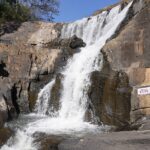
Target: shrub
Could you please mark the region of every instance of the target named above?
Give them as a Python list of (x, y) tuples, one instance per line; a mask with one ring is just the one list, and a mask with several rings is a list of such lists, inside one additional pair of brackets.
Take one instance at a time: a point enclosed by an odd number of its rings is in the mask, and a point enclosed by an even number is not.
[(8, 21), (13, 21), (22, 22), (27, 21), (30, 17), (30, 11), (27, 7), (17, 3), (18, 4), (12, 4), (6, 1), (2, 3), (0, 3), (0, 23), (4, 23)]

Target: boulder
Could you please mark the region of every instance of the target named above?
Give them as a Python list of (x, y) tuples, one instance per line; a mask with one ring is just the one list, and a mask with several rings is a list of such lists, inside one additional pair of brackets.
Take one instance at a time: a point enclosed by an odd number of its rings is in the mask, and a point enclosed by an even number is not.
[(59, 144), (65, 139), (63, 135), (61, 136), (60, 134), (59, 136), (55, 135), (48, 135), (44, 133), (35, 133), (34, 136), (36, 139), (34, 142), (39, 144), (40, 146), (40, 150), (59, 150), (58, 147)]
[(86, 45), (83, 41), (83, 40), (79, 38), (75, 35), (72, 37), (71, 36), (69, 47), (70, 45), (70, 48), (74, 49), (82, 47), (85, 47)]
[(66, 48), (69, 49), (67, 48), (75, 49), (79, 48), (84, 47), (86, 46), (86, 42), (85, 44), (84, 41), (76, 36), (75, 34), (74, 36), (73, 36), (69, 38), (64, 39), (58, 38), (46, 44), (47, 47), (56, 48), (61, 47), (62, 49)]
[(61, 143), (62, 139), (61, 137), (53, 136), (49, 136), (41, 140), (41, 148), (39, 149), (44, 150), (59, 150), (58, 147), (59, 143)]
[(130, 111), (131, 103), (130, 105), (131, 92), (131, 88), (129, 85), (128, 77), (125, 72), (120, 71), (116, 72), (114, 71), (108, 70), (108, 72), (101, 70), (101, 72), (95, 71), (97, 72), (93, 72), (91, 78), (92, 84), (89, 91), (89, 97), (93, 105), (94, 115), (99, 118), (99, 123), (101, 122), (104, 124), (110, 125), (114, 125), (123, 130), (127, 130), (129, 128), (130, 116)]
[(0, 131), (0, 147), (4, 145), (10, 137), (14, 134), (13, 131), (8, 128), (1, 128)]

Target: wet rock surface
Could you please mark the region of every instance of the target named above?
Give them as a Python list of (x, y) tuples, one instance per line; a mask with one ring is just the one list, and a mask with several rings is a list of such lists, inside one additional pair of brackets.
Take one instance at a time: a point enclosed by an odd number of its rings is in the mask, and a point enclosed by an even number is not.
[(150, 145), (150, 131), (146, 131), (140, 132), (133, 131), (131, 132), (121, 132), (109, 133), (97, 135), (92, 135), (74, 139), (72, 138), (65, 140), (61, 143), (58, 145), (59, 150), (128, 150), (138, 150), (136, 149), (148, 150)]
[(47, 135), (43, 133), (38, 133), (35, 135), (36, 137), (35, 143), (39, 143), (40, 147), (39, 145), (40, 148), (38, 149), (43, 150), (59, 150), (59, 149), (58, 147), (61, 142), (65, 139), (68, 139), (64, 137), (66, 136), (61, 135), (63, 136), (57, 135), (59, 136), (55, 135)]
[(130, 93), (132, 89), (129, 85), (128, 77), (127, 77), (126, 73), (119, 71), (117, 72), (109, 70), (103, 70), (100, 72), (93, 72), (91, 77), (92, 85), (89, 92), (89, 98), (90, 98), (93, 105), (93, 110), (95, 110), (95, 114), (104, 124), (111, 125), (115, 125), (119, 127), (119, 128), (123, 130), (124, 129), (128, 130), (129, 126), (130, 118), (130, 101), (131, 95)]
[[(148, 117), (150, 115), (149, 110), (149, 94), (142, 96), (138, 95), (137, 90), (145, 86), (149, 87), (150, 85), (148, 73), (149, 71), (149, 57), (150, 53), (149, 48), (150, 46), (148, 40), (150, 38), (149, 34), (150, 30), (149, 25), (150, 27), (150, 14), (149, 16), (150, 1), (145, 0), (141, 1), (135, 0), (129, 12), (129, 17), (127, 14), (127, 17), (123, 23), (120, 27), (121, 28), (112, 39), (108, 41), (102, 50), (103, 55), (104, 55), (106, 64), (102, 73), (104, 73), (104, 81), (108, 75), (110, 79), (105, 82), (106, 87), (103, 86), (103, 90), (112, 91), (106, 94), (105, 101), (108, 101), (110, 95), (111, 102), (116, 93), (116, 98), (119, 103), (114, 107), (113, 111), (110, 109), (113, 113), (115, 109), (117, 113), (117, 118), (120, 119), (119, 114), (124, 113), (120, 116), (125, 116), (121, 119), (126, 118), (123, 120), (131, 123), (131, 124), (141, 119), (146, 116)], [(122, 77), (115, 77), (120, 71), (126, 76)], [(114, 118), (108, 121), (114, 124), (115, 122), (111, 122)], [(104, 117), (105, 121), (109, 119)], [(126, 108), (128, 110), (125, 112)], [(102, 101), (102, 103), (106, 103)], [(115, 103), (112, 104), (115, 105)], [(116, 107), (119, 106), (119, 108)]]
[(52, 109), (51, 111), (54, 113), (58, 111), (60, 107), (59, 105), (59, 101), (61, 96), (61, 91), (63, 87), (62, 88), (62, 83), (63, 75), (61, 74), (57, 74), (55, 81), (55, 83), (51, 90), (51, 96), (50, 100), (51, 98), (50, 105)]
[(1, 128), (0, 131), (0, 147), (7, 142), (8, 139), (14, 134), (13, 131), (8, 128)]
[(37, 139), (35, 142), (35, 143), (39, 143), (40, 150), (127, 150), (125, 149), (132, 150), (140, 149), (144, 150), (148, 150), (150, 145), (150, 131), (148, 130), (146, 131), (127, 131), (107, 133), (95, 134), (85, 135), (78, 137), (71, 137), (63, 135), (62, 136), (58, 135), (59, 136), (53, 135), (47, 135), (43, 133), (38, 133), (35, 135)]
[[(7, 108), (5, 111), (7, 117), (4, 117), (4, 112), (1, 118), (6, 118), (0, 120), (2, 125), (2, 120), (6, 121), (10, 118), (13, 118), (14, 114), (18, 115), (20, 113), (28, 113), (34, 110), (34, 106), (36, 102), (39, 91), (57, 74), (61, 71), (65, 64), (66, 66), (67, 59), (71, 57), (76, 52), (75, 48), (80, 47), (85, 45), (83, 41), (75, 36), (70, 39), (66, 39), (58, 46), (55, 41), (61, 41), (60, 36), (60, 31), (62, 27), (61, 24), (38, 22), (26, 22), (22, 24), (18, 27), (16, 31), (12, 30), (1, 35), (0, 40), (0, 91), (2, 98), (5, 98)], [(56, 85), (56, 89), (58, 89), (59, 85)], [(48, 43), (51, 43), (51, 46), (48, 46)], [(54, 97), (59, 97), (59, 95), (58, 95)], [(60, 81), (55, 84), (59, 83)]]
[(124, 131), (120, 132), (104, 133), (95, 134), (85, 135), (78, 137), (68, 136), (62, 135), (63, 136), (57, 135), (47, 135), (43, 133), (38, 133), (34, 136), (38, 139), (34, 142), (39, 143), (40, 150), (127, 150), (125, 149), (133, 150), (140, 149), (144, 150), (148, 150), (150, 145), (150, 131), (148, 130), (146, 131)]

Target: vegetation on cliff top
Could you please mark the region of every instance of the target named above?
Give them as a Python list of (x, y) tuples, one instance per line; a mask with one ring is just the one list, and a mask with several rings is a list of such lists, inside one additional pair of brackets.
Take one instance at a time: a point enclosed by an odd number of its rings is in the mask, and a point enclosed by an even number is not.
[(23, 22), (29, 20), (36, 20), (43, 19), (51, 21), (53, 20), (53, 15), (58, 14), (58, 8), (59, 4), (58, 0), (27, 0), (29, 1), (23, 0), (0, 0), (0, 23), (4, 23), (10, 21), (14, 21)]
[(11, 1), (7, 0), (8, 1), (1, 2), (0, 5), (0, 23), (4, 23), (10, 21), (16, 21), (20, 22), (27, 21), (29, 19), (30, 15), (30, 10), (26, 7), (18, 3), (12, 3)]

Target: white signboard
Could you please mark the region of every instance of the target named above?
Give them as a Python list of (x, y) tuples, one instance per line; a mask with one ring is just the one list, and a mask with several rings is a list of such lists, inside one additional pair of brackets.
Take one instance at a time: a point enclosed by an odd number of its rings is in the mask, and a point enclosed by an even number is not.
[(139, 88), (137, 91), (139, 96), (140, 95), (149, 95), (150, 93), (150, 87), (145, 87), (143, 88)]

